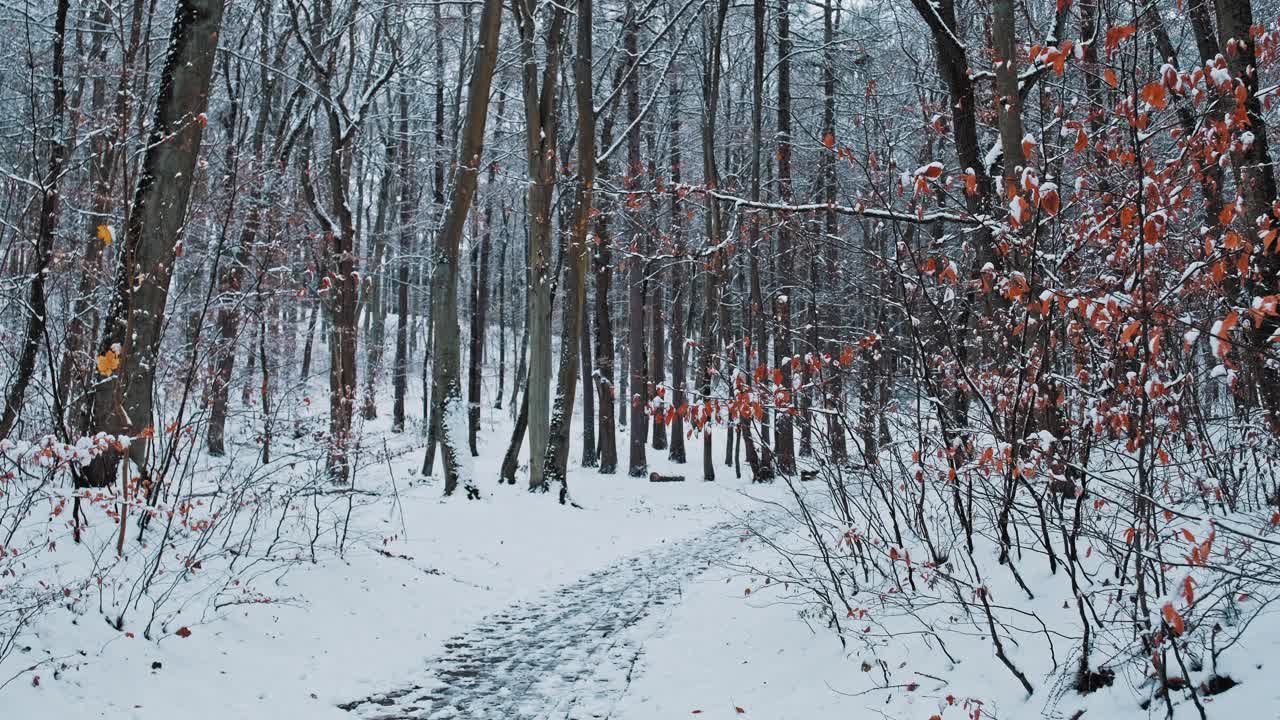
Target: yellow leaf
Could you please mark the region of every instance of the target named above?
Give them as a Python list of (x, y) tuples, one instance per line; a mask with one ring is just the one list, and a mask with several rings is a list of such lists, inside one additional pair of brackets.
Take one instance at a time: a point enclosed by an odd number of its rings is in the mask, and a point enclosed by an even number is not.
[(97, 357), (97, 367), (100, 374), (107, 377), (111, 376), (120, 365), (119, 357), (115, 350), (108, 350), (106, 353)]
[(113, 233), (110, 227), (104, 224), (97, 225), (96, 237), (105, 245), (110, 245), (113, 241), (114, 238)]

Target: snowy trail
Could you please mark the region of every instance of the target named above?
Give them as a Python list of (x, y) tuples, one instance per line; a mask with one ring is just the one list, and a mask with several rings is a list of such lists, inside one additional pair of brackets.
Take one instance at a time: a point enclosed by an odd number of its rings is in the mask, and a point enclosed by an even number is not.
[(364, 720), (430, 720), (449, 718), (523, 720), (608, 718), (630, 683), (632, 669), (642, 652), (645, 640), (661, 629), (671, 609), (680, 601), (684, 585), (706, 571), (714, 562), (724, 560), (739, 552), (742, 537), (731, 523), (722, 523), (694, 538), (675, 542), (613, 564), (529, 602), (514, 605), (445, 642), (445, 653), (429, 662), (423, 682), (341, 705)]

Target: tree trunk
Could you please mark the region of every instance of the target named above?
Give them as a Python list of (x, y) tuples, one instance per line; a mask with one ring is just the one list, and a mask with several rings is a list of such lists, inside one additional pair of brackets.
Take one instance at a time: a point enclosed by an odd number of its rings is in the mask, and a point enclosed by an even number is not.
[(566, 270), (557, 394), (552, 412), (549, 442), (544, 465), (546, 470), (544, 483), (539, 489), (546, 490), (551, 485), (558, 484), (560, 503), (567, 503), (567, 463), (571, 420), (579, 369), (588, 258), (586, 239), (592, 204), (595, 168), (595, 138), (592, 78), (592, 0), (578, 0), (578, 27), (574, 77), (578, 128), (579, 175), (574, 202), (574, 218), (566, 250)]
[[(582, 380), (583, 438), (582, 467), (598, 467), (598, 451), (596, 441), (595, 395), (593, 379), (590, 313), (586, 310), (585, 287), (584, 290), (583, 312), (579, 336), (580, 350), (581, 380)], [(588, 266), (586, 272), (591, 271)]]
[(506, 232), (507, 226), (505, 210), (503, 224), (504, 231), (498, 262), (499, 271), (498, 304), (499, 355), (498, 376), (498, 385), (494, 409), (502, 410), (506, 380), (505, 376), (506, 368), (507, 334), (506, 291), (507, 263), (506, 256), (509, 238)]
[(682, 178), (681, 134), (682, 130), (680, 106), (681, 91), (679, 71), (673, 68), (669, 80), (669, 102), (671, 110), (670, 130), (671, 232), (676, 262), (671, 271), (673, 293), (672, 302), (671, 362), (672, 380), (672, 404), (674, 411), (670, 433), (669, 460), (682, 464), (686, 462), (685, 431), (685, 417), (688, 411), (686, 392), (687, 371), (685, 361), (686, 334), (683, 304), (689, 291), (689, 277), (685, 257), (687, 250), (684, 237), (684, 220), (680, 186)]
[[(628, 335), (629, 395), (627, 400), (630, 411), (629, 428), (629, 476), (643, 477), (648, 475), (644, 431), (647, 426), (646, 410), (648, 403), (645, 343), (645, 274), (648, 245), (647, 233), (640, 232), (633, 235), (631, 254), (627, 259), (628, 277)], [(628, 0), (625, 11), (623, 44), (630, 68), (626, 83), (628, 134), (628, 165), (623, 184), (629, 195), (626, 205), (631, 207), (640, 187), (640, 178), (643, 172), (640, 149), (641, 141), (638, 125), (640, 113), (638, 36), (639, 32), (636, 7)]]
[(500, 470), (500, 482), (515, 485), (519, 454), (527, 428), (529, 404), (529, 394), (526, 382), (525, 392), (521, 396), (518, 413), (514, 423), (511, 439)]
[(538, 8), (527, 0), (517, 0), (514, 4), (519, 29), (523, 69), (523, 92), (526, 122), (526, 146), (529, 182), (527, 197), (530, 223), (528, 259), (528, 321), (530, 338), (528, 383), (530, 464), (529, 486), (532, 490), (544, 484), (544, 463), (550, 432), (551, 323), (553, 275), (551, 233), (552, 198), (558, 170), (555, 154), (557, 147), (557, 84), (561, 51), (561, 39), (566, 13), (563, 7), (555, 6), (546, 41), (546, 56), (540, 84), (534, 52), (537, 43), (535, 16)]
[(463, 409), (459, 374), (460, 344), (457, 310), (457, 285), (462, 233), (475, 192), (483, 148), (490, 89), (496, 62), (502, 8), (500, 0), (485, 0), (480, 23), (480, 37), (470, 81), (459, 153), (450, 202), (443, 226), (436, 240), (434, 269), (432, 279), (432, 307), (436, 336), (433, 370), (432, 413), (440, 430), (439, 438), (445, 470), (445, 495), (451, 495), (461, 484), (469, 498), (479, 497), (479, 493), (470, 474), (469, 461), (464, 461), (467, 415)]
[[(760, 217), (756, 215), (749, 218), (749, 238), (750, 296), (744, 322), (750, 342), (743, 352), (744, 367), (748, 378), (754, 378), (753, 367), (768, 368), (768, 342), (763, 293), (760, 274)], [(753, 47), (754, 51), (751, 112), (752, 138), (750, 192), (752, 201), (759, 202), (761, 197), (761, 160), (764, 68), (765, 60), (765, 0), (754, 0), (753, 25)], [(772, 455), (769, 446), (771, 437), (767, 410), (760, 413), (758, 435), (762, 446), (758, 453), (755, 446), (756, 433), (752, 428), (752, 413), (745, 413), (742, 428), (749, 462), (755, 482), (767, 481), (773, 478)], [(755, 397), (752, 401), (764, 404), (763, 389), (753, 381), (749, 385)], [(769, 381), (767, 373), (760, 381), (761, 386)]]
[[(613, 474), (617, 468), (616, 402), (614, 362), (615, 356), (612, 313), (609, 298), (612, 282), (613, 264), (609, 231), (610, 204), (602, 208), (598, 215), (593, 262), (595, 277), (595, 291), (594, 306), (596, 321), (596, 384), (599, 408), (598, 438), (599, 470), (600, 474)], [(612, 130), (615, 116), (611, 112), (603, 118), (600, 147), (609, 148), (613, 143)], [(627, 65), (620, 62), (612, 87), (616, 91)], [(599, 174), (607, 180), (611, 177), (607, 158), (599, 167)]]
[(397, 320), (394, 379), (393, 432), (403, 432), (406, 420), (406, 399), (409, 358), (408, 343), (410, 268), (409, 256), (413, 253), (413, 237), (411, 225), (414, 205), (411, 189), (413, 160), (410, 156), (409, 115), (409, 102), (407, 88), (402, 77), (398, 94), (399, 174), (398, 186), (399, 238), (397, 265)]
[(315, 332), (318, 320), (320, 305), (318, 300), (313, 303), (306, 329), (300, 369), (300, 379), (305, 380), (311, 375), (311, 369), (313, 353), (313, 347)]
[[(445, 69), (444, 54), (445, 30), (440, 3), (432, 6), (436, 39), (435, 46), (435, 64), (434, 131), (435, 159), (433, 177), (433, 196), (439, 227), (443, 226), (448, 208), (445, 195), (446, 177), (445, 167), (449, 159), (445, 136)], [(432, 364), (433, 333), (435, 314), (433, 308), (434, 291), (429, 290), (427, 300), (428, 313), (427, 342), (425, 346), (423, 365), (423, 409), (427, 440), (422, 473), (425, 478), (434, 471), (436, 450), (439, 439), (439, 418), (434, 409), (434, 394), (433, 375), (428, 371)]]
[[(154, 116), (125, 236), (121, 244), (118, 280), (104, 325), (98, 355), (108, 359), (102, 369), (118, 364), (103, 381), (95, 383), (89, 417), (92, 429), (114, 435), (139, 433), (152, 422), (154, 378), (177, 242), (184, 222), (200, 148), (204, 123), (196, 120), (205, 112), (225, 0), (178, 0)], [(95, 458), (85, 469), (81, 483), (102, 487), (114, 481), (121, 454), (113, 449)], [(145, 474), (146, 441), (129, 445), (129, 455)]]
[[(487, 186), (490, 195), (486, 200), (482, 230), (478, 239), (478, 269), (473, 259), (473, 266), (478, 272), (472, 287), (472, 307), (470, 333), (470, 350), (468, 376), (468, 441), (472, 457), (478, 456), (477, 439), (480, 423), (482, 376), (489, 295), (489, 267), (493, 214), (493, 194), (496, 182), (497, 161), (489, 163)], [(501, 143), (501, 130), (506, 96), (500, 96), (496, 119), (497, 125), (494, 140), (496, 146)]]
[[(795, 473), (795, 453), (792, 409), (795, 405), (792, 358), (794, 354), (791, 335), (792, 297), (796, 287), (794, 274), (795, 260), (792, 246), (791, 227), (786, 218), (781, 218), (777, 231), (778, 279), (779, 289), (773, 300), (774, 318), (778, 328), (775, 339), (775, 362), (782, 378), (781, 386), (774, 396), (778, 409), (774, 444), (777, 470), (785, 476)], [(789, 0), (779, 0), (778, 13), (778, 121), (777, 176), (779, 201), (785, 205), (793, 203), (791, 167), (792, 144), (791, 131), (790, 55), (792, 51), (790, 36), (790, 11)]]
[[(704, 182), (709, 187), (718, 187), (719, 179), (715, 156), (715, 133), (721, 71), (721, 45), (724, 23), (728, 8), (728, 0), (717, 0), (717, 11), (710, 21), (710, 58), (704, 69), (703, 84), (702, 146)], [(720, 282), (724, 259), (721, 251), (715, 250), (703, 275), (703, 304), (697, 379), (703, 403), (711, 405), (713, 358), (717, 341), (716, 322), (720, 299)], [(705, 216), (707, 243), (711, 248), (718, 248), (721, 236), (719, 203), (708, 195)], [(712, 416), (705, 415), (699, 420), (703, 439), (703, 467), (704, 481), (715, 480), (712, 439), (709, 426)]]
[[(86, 349), (98, 329), (99, 318), (91, 295), (101, 280), (104, 241), (100, 235), (100, 226), (110, 232), (110, 220), (115, 207), (114, 171), (123, 148), (132, 108), (131, 78), (138, 50), (142, 42), (142, 17), (145, 11), (143, 0), (135, 0), (131, 19), (128, 44), (124, 49), (120, 80), (117, 86), (113, 112), (107, 108), (105, 75), (95, 75), (91, 93), (91, 115), (97, 119), (110, 112), (109, 125), (91, 140), (90, 187), (93, 197), (93, 210), (87, 219), (81, 274), (68, 328), (59, 378), (61, 395), (70, 401), (68, 424), (77, 430), (86, 429), (88, 396), (70, 396), (86, 385), (85, 380), (94, 363)], [(106, 33), (94, 33), (90, 57), (103, 64), (107, 62)], [(104, 25), (110, 21), (114, 9), (107, 0), (99, 0), (94, 22)]]
[[(1269, 152), (1267, 127), (1258, 93), (1255, 40), (1252, 31), (1252, 0), (1216, 0), (1217, 20), (1220, 47), (1231, 49), (1227, 54), (1233, 86), (1220, 94), (1228, 108), (1224, 114), (1236, 118), (1231, 127), (1253, 134), (1253, 143), (1233, 142), (1231, 157), (1237, 176), (1238, 193), (1243, 199), (1242, 225), (1251, 248), (1264, 245), (1257, 220), (1262, 219), (1271, 233), (1276, 233), (1280, 223), (1271, 211), (1277, 188)], [(1268, 423), (1274, 433), (1280, 434), (1280, 363), (1268, 359), (1266, 350), (1251, 350), (1249, 362)], [(1257, 261), (1259, 278), (1248, 283), (1249, 294), (1256, 298), (1280, 293), (1280, 248), (1272, 247), (1270, 253), (1263, 251)], [(1255, 348), (1271, 349), (1280, 335), (1280, 318), (1273, 314), (1253, 321), (1248, 337)], [(1243, 106), (1237, 99), (1236, 88), (1242, 88)]]
[[(823, 143), (828, 147), (822, 151), (819, 167), (824, 200), (829, 208), (834, 206), (837, 194), (834, 149), (836, 144), (834, 107), (836, 88), (835, 72), (833, 10), (831, 0), (825, 0), (823, 14), (824, 49), (822, 62), (823, 112)], [(835, 241), (839, 231), (835, 211), (828, 209), (824, 214), (824, 248), (825, 270), (828, 283), (821, 320), (830, 336), (825, 345), (827, 354), (834, 359), (840, 356), (840, 343), (834, 336), (839, 320), (836, 300), (840, 293), (837, 269), (839, 264), (838, 247)], [(827, 438), (830, 460), (836, 464), (844, 464), (848, 458), (847, 445), (839, 413), (843, 399), (843, 368), (833, 364), (827, 366), (825, 381), (821, 390), (827, 415)]]
[[(36, 264), (29, 293), (30, 311), (14, 377), (6, 393), (4, 410), (0, 417), (0, 439), (7, 438), (14, 426), (28, 386), (34, 373), (38, 350), (47, 325), (46, 273), (53, 261), (54, 237), (60, 210), (59, 186), (67, 152), (64, 140), (66, 104), (64, 77), (64, 55), (69, 0), (57, 0), (52, 55), (53, 104), (49, 132), (50, 140), (48, 174), (41, 184), (41, 206), (35, 252)], [(55, 411), (61, 416), (59, 393), (55, 391)]]
[(388, 216), (393, 198), (393, 188), (397, 192), (404, 191), (395, 187), (398, 172), (396, 156), (398, 145), (393, 138), (387, 141), (385, 149), (384, 172), (380, 185), (372, 239), (374, 244), (372, 262), (367, 274), (369, 283), (363, 303), (367, 325), (366, 342), (365, 394), (361, 417), (370, 420), (377, 418), (376, 394), (384, 353), (386, 317), (384, 294), (386, 270), (386, 256)]

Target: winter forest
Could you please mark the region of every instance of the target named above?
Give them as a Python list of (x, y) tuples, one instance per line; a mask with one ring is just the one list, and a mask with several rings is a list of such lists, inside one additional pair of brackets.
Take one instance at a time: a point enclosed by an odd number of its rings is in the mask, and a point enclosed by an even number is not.
[(675, 718), (965, 720), (1280, 717), (1280, 265), (1280, 203), (1268, 125), (1280, 121), (1280, 2), (1245, 0), (0, 0), (0, 426), (0, 718), (665, 719)]

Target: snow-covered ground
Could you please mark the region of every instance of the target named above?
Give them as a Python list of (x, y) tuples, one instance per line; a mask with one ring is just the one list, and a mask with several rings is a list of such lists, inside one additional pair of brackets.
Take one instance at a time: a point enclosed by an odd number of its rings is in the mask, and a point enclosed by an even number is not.
[[(23, 636), (23, 645), (4, 669), (18, 674), (0, 693), (5, 718), (350, 718), (340, 705), (429, 681), (429, 663), (451, 655), (445, 643), (507, 608), (527, 607), (530, 617), (558, 604), (561, 589), (595, 573), (606, 584), (669, 582), (676, 595), (663, 591), (662, 611), (645, 618), (644, 627), (661, 634), (667, 616), (681, 603), (682, 587), (699, 585), (704, 569), (734, 557), (751, 544), (743, 542), (741, 519), (762, 510), (742, 490), (779, 495), (781, 488), (752, 488), (721, 468), (722, 482), (653, 483), (624, 475), (603, 476), (590, 469), (573, 469), (570, 482), (577, 508), (560, 506), (553, 495), (530, 494), (521, 486), (497, 486), (498, 468), (510, 429), (502, 414), (487, 411), (476, 474), (485, 496), (480, 500), (442, 499), (440, 479), (416, 476), (422, 453), (415, 448), (382, 465), (365, 467), (356, 484), (379, 494), (354, 509), (344, 557), (322, 553), (257, 579), (261, 602), (213, 608), (195, 603), (179, 612), (159, 641), (147, 641), (132, 621), (117, 631), (92, 602), (53, 609)], [(678, 473), (661, 452), (650, 450), (653, 469)], [(386, 434), (387, 439), (408, 449), (420, 438)], [(522, 693), (517, 677), (503, 678), (508, 696)], [(366, 428), (366, 442), (382, 431), (381, 421)], [(582, 612), (609, 595), (587, 595)], [(654, 578), (647, 568), (674, 573), (670, 578)], [(525, 703), (529, 718), (539, 716), (537, 707)], [(558, 671), (556, 667), (535, 667), (539, 675)], [(603, 684), (621, 702), (611, 678)], [(619, 578), (618, 567), (629, 567), (632, 576)], [(571, 652), (547, 660), (569, 662)], [(633, 636), (628, 648), (642, 648)]]
[[(718, 481), (700, 481), (700, 443), (689, 445), (692, 462), (682, 467), (667, 462), (665, 451), (649, 451), (651, 470), (690, 476), (686, 483), (659, 483), (577, 467), (578, 447), (572, 452), (570, 486), (577, 509), (496, 481), (511, 426), (506, 414), (486, 409), (476, 473), (482, 500), (442, 499), (440, 479), (419, 477), (421, 439), (416, 432), (389, 434), (385, 417), (364, 426), (365, 446), (384, 449), (389, 458), (364, 465), (355, 485), (367, 493), (353, 508), (345, 542), (322, 538), (314, 563), (301, 545), (295, 562), (270, 564), (254, 581), (251, 602), (213, 603), (208, 592), (188, 594), (149, 641), (141, 633), (146, 613), (130, 609), (120, 630), (91, 588), (45, 614), (21, 637), (20, 648), (1, 669), (0, 718), (242, 718), (246, 720), (417, 718), (751, 718), (790, 719), (865, 717), (948, 720), (998, 718), (1144, 717), (1165, 708), (1140, 709), (1134, 679), (1121, 676), (1114, 687), (1083, 697), (1062, 684), (1073, 658), (1034, 647), (1008, 649), (1029, 671), (1038, 692), (1029, 700), (995, 659), (981, 628), (960, 617), (936, 638), (919, 631), (909, 614), (884, 611), (902, 598), (865, 592), (855, 602), (869, 611), (842, 646), (797, 587), (773, 579), (788, 576), (770, 542), (787, 545), (787, 510), (794, 499), (786, 482), (755, 486), (717, 462)], [(1247, 644), (1223, 655), (1221, 669), (1243, 684), (1204, 701), (1212, 717), (1280, 717), (1280, 686), (1268, 682), (1269, 658), (1280, 655), (1280, 629), (1264, 607)], [(1049, 619), (1060, 613), (1062, 580), (1030, 574), (1029, 584), (1053, 589), (1025, 607)], [(1007, 578), (992, 578), (992, 595), (1021, 608)], [(206, 475), (244, 456), (202, 461)], [(1179, 700), (1176, 717), (1198, 717), (1190, 702)], [(924, 613), (956, 611), (920, 606)]]

